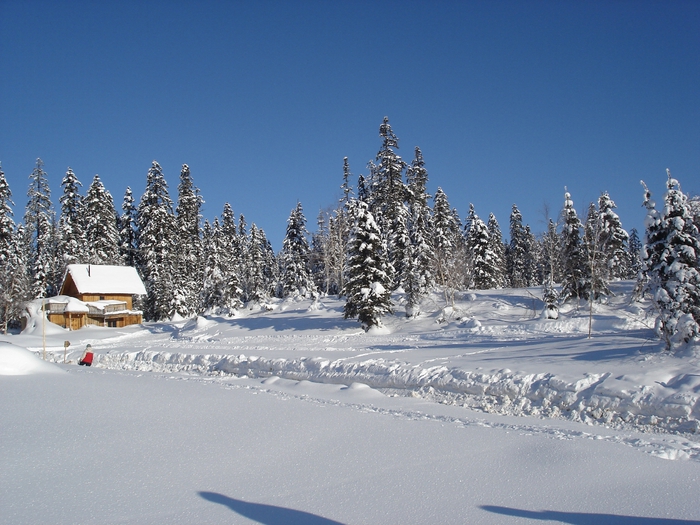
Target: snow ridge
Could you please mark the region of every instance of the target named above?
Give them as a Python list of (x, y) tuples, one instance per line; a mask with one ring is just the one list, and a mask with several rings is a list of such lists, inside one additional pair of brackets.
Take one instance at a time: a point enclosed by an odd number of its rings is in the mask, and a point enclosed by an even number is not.
[(292, 380), (347, 385), (362, 383), (391, 395), (414, 396), (445, 404), (458, 405), (491, 413), (561, 418), (593, 424), (598, 423), (613, 427), (631, 427), (650, 432), (700, 432), (700, 404), (697, 393), (700, 389), (700, 378), (692, 374), (681, 374), (654, 388), (646, 385), (635, 389), (615, 387), (621, 381), (610, 378), (611, 373), (585, 375), (581, 380), (569, 381), (550, 373), (528, 374), (514, 372), (508, 369), (488, 372), (470, 371), (442, 366), (424, 367), (393, 360), (371, 359), (358, 362), (320, 358), (270, 359), (256, 356), (204, 354), (197, 355), (146, 350), (142, 351), (96, 355), (96, 365), (111, 369), (257, 378), (279, 377)]

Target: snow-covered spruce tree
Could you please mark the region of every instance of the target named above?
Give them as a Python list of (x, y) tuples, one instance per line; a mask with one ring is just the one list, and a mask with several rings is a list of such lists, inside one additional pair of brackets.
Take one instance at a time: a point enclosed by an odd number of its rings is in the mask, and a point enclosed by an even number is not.
[(351, 206), (351, 215), (354, 220), (348, 251), (348, 278), (343, 293), (347, 298), (344, 310), (344, 318), (357, 318), (365, 330), (382, 325), (382, 317), (392, 311), (390, 284), (392, 271), (386, 252), (386, 246), (379, 229), (366, 203), (358, 201)]
[(562, 289), (560, 294), (561, 300), (566, 301), (572, 299), (588, 299), (590, 288), (590, 282), (584, 250), (582, 245), (581, 234), (582, 225), (578, 217), (569, 192), (565, 190), (565, 200), (562, 212), (561, 251), (562, 271)]
[(226, 202), (223, 209), (221, 224), (216, 220), (214, 226), (218, 256), (218, 266), (223, 285), (220, 296), (220, 300), (217, 304), (218, 312), (232, 315), (244, 305), (241, 299), (243, 293), (240, 276), (242, 267), (243, 245), (235, 223), (234, 214), (230, 204)]
[(427, 294), (434, 283), (434, 278), (431, 267), (434, 257), (431, 240), (432, 222), (431, 213), (428, 201), (430, 197), (427, 192), (427, 172), (421, 150), (416, 146), (415, 156), (407, 171), (407, 194), (409, 218), (408, 223), (408, 231), (410, 244), (408, 262), (403, 283), (406, 294), (406, 314), (410, 317), (415, 317), (420, 313), (419, 306), (422, 299)]
[(510, 241), (507, 248), (506, 255), (507, 274), (510, 287), (515, 288), (522, 288), (529, 285), (527, 274), (526, 263), (528, 256), (528, 240), (525, 229), (522, 222), (522, 216), (517, 206), (513, 203), (510, 219)]
[(147, 320), (159, 321), (171, 319), (174, 313), (173, 306), (174, 290), (172, 284), (175, 269), (176, 233), (172, 202), (169, 196), (168, 189), (161, 166), (154, 160), (147, 174), (146, 188), (142, 196), (137, 210), (138, 252), (138, 268), (147, 291), (144, 307), (144, 315)]
[(178, 202), (176, 210), (176, 236), (178, 248), (176, 253), (174, 280), (174, 311), (184, 318), (193, 317), (201, 311), (200, 298), (203, 277), (201, 236), (200, 227), (202, 217), (200, 212), (203, 201), (198, 188), (194, 185), (188, 164), (183, 164), (180, 175), (180, 182), (178, 186)]
[(473, 244), (475, 241), (472, 234), (472, 225), (475, 220), (476, 216), (474, 205), (471, 202), (469, 206), (469, 211), (464, 221), (463, 240), (465, 258), (464, 259), (465, 264), (461, 265), (464, 273), (464, 287), (470, 289), (474, 287), (473, 271), (474, 261), (474, 248)]
[(470, 254), (471, 266), (471, 276), (473, 288), (480, 290), (492, 289), (498, 287), (498, 282), (497, 277), (498, 271), (496, 254), (492, 251), (487, 226), (479, 217), (476, 213), (470, 214), (470, 227), (467, 233), (467, 247)]
[(641, 255), (643, 246), (636, 228), (631, 229), (629, 236), (627, 251), (627, 260), (628, 258), (627, 273), (623, 279), (637, 279), (642, 267)]
[(438, 188), (434, 196), (433, 211), (433, 236), (432, 234), (434, 260), (433, 260), (436, 283), (443, 288), (446, 304), (454, 306), (454, 291), (459, 288), (462, 274), (457, 267), (456, 260), (456, 253), (458, 249), (458, 242), (461, 238), (460, 228), (455, 215), (450, 207), (447, 197), (441, 188)]
[(546, 319), (558, 319), (559, 315), (558, 308), (558, 303), (559, 297), (554, 287), (554, 284), (551, 280), (551, 276), (548, 276), (543, 285), (543, 301), (545, 305), (543, 316)]
[(266, 247), (263, 244), (263, 238), (260, 231), (254, 223), (250, 226), (250, 232), (247, 241), (246, 260), (244, 266), (245, 272), (244, 287), (244, 302), (260, 302), (264, 301), (270, 297), (270, 292), (266, 281), (265, 270), (265, 251)]
[(693, 218), (693, 222), (700, 232), (700, 196), (696, 195), (688, 198), (688, 204), (691, 210), (691, 213)]
[(281, 275), (279, 261), (270, 242), (267, 238), (263, 229), (259, 229), (264, 262), (263, 271), (264, 280), (268, 295), (271, 296), (277, 293), (281, 289), (280, 282)]
[(78, 189), (82, 185), (70, 167), (69, 167), (62, 181), (63, 193), (59, 199), (61, 210), (58, 228), (59, 232), (57, 261), (59, 273), (63, 276), (67, 265), (84, 261), (86, 257), (84, 231), (81, 219), (83, 215), (83, 200)]
[(17, 285), (20, 272), (26, 272), (26, 267), (18, 268), (16, 234), (12, 208), (14, 204), (11, 198), (11, 192), (4, 173), (0, 166), (0, 329), (3, 333), (7, 333), (10, 322), (17, 318), (16, 304), (25, 298), (21, 297)]
[(317, 219), (317, 224), (316, 231), (312, 235), (309, 262), (310, 273), (315, 285), (316, 289), (323, 293), (328, 293), (330, 277), (330, 272), (328, 267), (330, 242), (329, 229), (330, 214), (328, 211), (320, 210)]
[(700, 269), (698, 263), (698, 254), (700, 254), (700, 235), (693, 221), (692, 212), (677, 180), (671, 177), (671, 172), (667, 170), (668, 179), (663, 211), (658, 213), (647, 195), (645, 199), (649, 212), (646, 223), (647, 227), (647, 238), (644, 250), (644, 268), (647, 274), (647, 288), (657, 314), (656, 331), (669, 350), (700, 336)]
[(490, 212), (487, 228), (489, 236), (489, 249), (493, 256), (493, 279), (495, 283), (495, 288), (503, 288), (506, 284), (505, 246), (503, 242), (501, 229), (494, 214)]
[(203, 227), (202, 245), (204, 257), (201, 299), (201, 306), (204, 313), (219, 314), (231, 314), (233, 310), (240, 308), (240, 303), (233, 309), (229, 308), (229, 302), (227, 298), (227, 285), (224, 272), (222, 268), (226, 258), (222, 256), (220, 249), (223, 242), (219, 220), (215, 217), (213, 226), (206, 220)]
[(119, 234), (117, 228), (117, 215), (111, 194), (105, 188), (98, 175), (95, 175), (83, 201), (82, 211), (83, 215), (82, 220), (85, 241), (87, 262), (94, 264), (119, 265), (123, 262), (119, 252)]
[(127, 186), (124, 196), (122, 206), (122, 213), (119, 218), (118, 224), (119, 236), (119, 252), (124, 265), (133, 267), (136, 266), (137, 248), (137, 233), (136, 229), (137, 217), (137, 212), (131, 188)]
[(55, 295), (55, 286), (53, 281), (55, 270), (55, 244), (54, 227), (55, 215), (51, 201), (50, 190), (47, 173), (43, 169), (43, 163), (42, 159), (37, 159), (35, 168), (30, 176), (30, 184), (28, 192), (28, 201), (24, 217), (25, 238), (28, 243), (27, 250), (29, 257), (28, 263), (31, 283), (31, 295), (36, 298), (41, 298)]
[(539, 268), (541, 257), (541, 248), (535, 236), (532, 232), (530, 226), (526, 224), (525, 227), (526, 253), (527, 254), (525, 264), (525, 274), (527, 286), (533, 286), (542, 284), (541, 275)]
[(407, 198), (407, 190), (403, 180), (403, 173), (407, 166), (400, 156), (395, 151), (398, 147), (398, 140), (389, 123), (388, 117), (384, 117), (383, 122), (380, 126), (379, 133), (382, 140), (382, 145), (376, 156), (376, 164), (370, 164), (371, 172), (369, 202), (369, 209), (376, 221), (387, 243), (389, 261), (395, 272), (392, 276), (392, 290), (402, 286), (406, 268), (410, 263), (408, 223), (408, 212), (405, 202)]
[(599, 239), (600, 249), (603, 252), (606, 263), (604, 269), (608, 273), (603, 277), (608, 281), (628, 278), (630, 261), (628, 253), (628, 247), (629, 235), (624, 229), (618, 215), (613, 210), (617, 207), (607, 192), (603, 192), (599, 198), (598, 203), (598, 208), (600, 216), (600, 235)]
[(561, 240), (557, 232), (557, 226), (551, 218), (548, 221), (547, 231), (543, 235), (540, 243), (542, 248), (541, 255), (543, 270), (543, 283), (554, 283), (561, 282), (562, 278), (561, 265)]
[(3, 298), (3, 313), (2, 322), (5, 333), (13, 325), (18, 327), (26, 301), (33, 299), (32, 286), (28, 269), (29, 265), (28, 242), (24, 227), (20, 222), (17, 226), (11, 245), (3, 275), (4, 277), (0, 294)]
[(309, 264), (310, 248), (307, 238), (309, 234), (306, 228), (306, 221), (300, 201), (291, 212), (287, 222), (287, 227), (280, 256), (281, 280), (282, 295), (285, 297), (290, 296), (315, 297), (317, 293), (315, 284), (311, 275)]
[(12, 207), (14, 204), (11, 191), (6, 179), (5, 175), (0, 165), (0, 271), (4, 275), (7, 271), (7, 266), (12, 249), (15, 232), (15, 224), (13, 218), (13, 211)]
[(656, 208), (656, 204), (652, 197), (651, 192), (643, 181), (640, 181), (644, 189), (643, 207), (647, 210), (645, 220), (645, 236), (640, 253), (641, 267), (637, 277), (637, 281), (634, 293), (635, 299), (640, 300), (648, 293), (650, 288), (649, 281), (652, 274), (652, 269), (658, 266), (664, 247), (664, 234), (661, 230), (661, 215)]

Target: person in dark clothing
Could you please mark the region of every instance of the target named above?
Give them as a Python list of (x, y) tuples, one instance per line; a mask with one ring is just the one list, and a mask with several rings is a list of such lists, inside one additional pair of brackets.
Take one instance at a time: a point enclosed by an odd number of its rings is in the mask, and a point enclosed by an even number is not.
[(93, 354), (91, 345), (87, 344), (86, 348), (81, 358), (78, 363), (80, 365), (91, 366), (93, 361), (94, 354)]

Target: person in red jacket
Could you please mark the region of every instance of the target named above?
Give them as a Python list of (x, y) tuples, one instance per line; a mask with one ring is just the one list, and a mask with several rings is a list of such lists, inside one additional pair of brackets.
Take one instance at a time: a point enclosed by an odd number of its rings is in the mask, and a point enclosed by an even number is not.
[(81, 358), (78, 363), (80, 365), (91, 366), (93, 359), (94, 355), (92, 351), (92, 348), (90, 344), (87, 344), (86, 348)]

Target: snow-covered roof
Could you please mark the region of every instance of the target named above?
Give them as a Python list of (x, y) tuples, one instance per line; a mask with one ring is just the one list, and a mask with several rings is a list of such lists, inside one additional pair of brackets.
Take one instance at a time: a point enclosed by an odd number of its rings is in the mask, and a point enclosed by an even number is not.
[(119, 294), (142, 295), (146, 294), (145, 288), (135, 268), (126, 266), (77, 264), (69, 264), (67, 268), (66, 279), (70, 275), (79, 293), (84, 294), (88, 293), (103, 294)]

